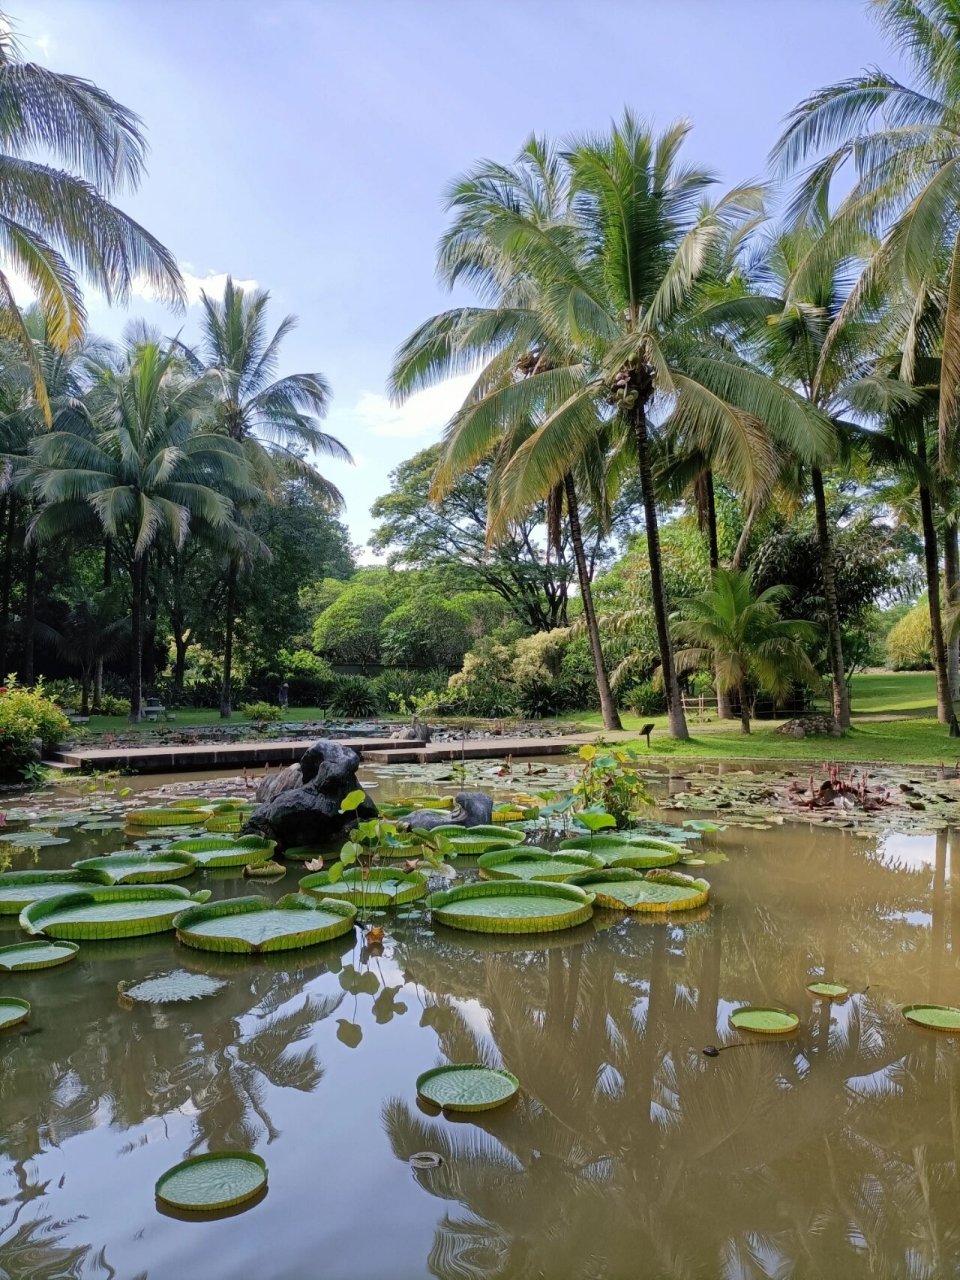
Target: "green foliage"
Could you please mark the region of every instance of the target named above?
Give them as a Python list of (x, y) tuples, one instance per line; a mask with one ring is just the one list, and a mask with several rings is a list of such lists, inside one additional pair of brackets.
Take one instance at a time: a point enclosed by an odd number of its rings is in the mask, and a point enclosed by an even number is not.
[(472, 619), (466, 608), (431, 596), (420, 596), (404, 603), (385, 616), (381, 626), (381, 646), (383, 661), (394, 664), (413, 663), (419, 666), (456, 666), (460, 664), (469, 644)]
[(580, 748), (579, 755), (583, 765), (573, 794), (581, 811), (574, 820), (591, 832), (614, 826), (621, 828), (630, 826), (633, 819), (642, 808), (654, 803), (640, 775), (641, 759), (631, 748), (608, 748), (587, 744)]
[(50, 750), (71, 734), (70, 722), (56, 703), (46, 696), (42, 679), (32, 689), (19, 686), (15, 677), (9, 677), (7, 685), (0, 690), (0, 776), (8, 778), (24, 778), (37, 761), (39, 744), (41, 750)]
[(261, 701), (259, 702), (241, 704), (240, 709), (242, 715), (260, 725), (276, 723), (283, 719), (283, 710), (280, 706)]
[(328, 711), (335, 716), (360, 719), (373, 717), (379, 714), (382, 710), (375, 682), (362, 676), (339, 676), (336, 681), (328, 707)]
[(326, 706), (333, 695), (337, 679), (332, 667), (327, 661), (307, 649), (288, 650), (281, 649), (277, 652), (275, 665), (278, 673), (278, 686), (285, 680), (289, 686), (289, 703), (294, 706)]
[(381, 655), (381, 625), (390, 612), (390, 606), (385, 593), (375, 588), (351, 583), (335, 602), (319, 616), (314, 626), (312, 639), (314, 649), (332, 661), (367, 665), (379, 662)]
[(596, 683), (587, 637), (564, 627), (528, 636), (517, 635), (508, 630), (483, 638), (465, 657), (461, 670), (449, 679), (448, 696), (457, 710), (465, 714), (489, 717), (517, 715), (540, 717), (593, 705), (596, 700)]
[(889, 665), (895, 670), (928, 670), (931, 666), (932, 633), (929, 606), (926, 595), (892, 626), (886, 637), (886, 654)]

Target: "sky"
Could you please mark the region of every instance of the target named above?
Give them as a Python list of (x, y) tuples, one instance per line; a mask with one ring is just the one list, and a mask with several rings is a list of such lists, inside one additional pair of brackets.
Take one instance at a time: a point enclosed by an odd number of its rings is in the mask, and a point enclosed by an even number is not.
[(482, 158), (509, 160), (531, 132), (559, 137), (602, 129), (627, 106), (662, 126), (683, 115), (693, 122), (686, 158), (716, 171), (723, 186), (765, 176), (766, 157), (784, 114), (812, 89), (875, 65), (905, 75), (860, 0), (268, 0), (9, 0), (9, 10), (29, 58), (93, 80), (144, 118), (150, 146), (147, 176), (138, 191), (119, 202), (177, 255), (193, 305), (177, 316), (141, 295), (124, 311), (87, 297), (91, 330), (117, 337), (130, 317), (142, 315), (189, 341), (196, 333), (200, 290), (218, 293), (227, 274), (270, 290), (273, 323), (292, 311), (300, 324), (284, 344), (281, 374), (321, 370), (335, 393), (326, 426), (350, 448), (357, 465), (325, 461), (322, 468), (347, 496), (347, 524), (358, 545), (370, 536), (369, 505), (389, 488), (388, 472), (404, 459), (435, 441), (464, 395), (469, 378), (454, 379), (394, 407), (385, 390), (396, 346), (424, 319), (452, 304), (434, 277), (435, 245), (445, 225), (443, 194), (452, 179)]

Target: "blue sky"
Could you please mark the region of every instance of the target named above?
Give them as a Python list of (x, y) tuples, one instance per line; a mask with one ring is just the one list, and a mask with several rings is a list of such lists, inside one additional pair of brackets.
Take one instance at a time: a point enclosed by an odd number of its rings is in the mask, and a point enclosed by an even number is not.
[[(348, 496), (347, 520), (357, 543), (370, 535), (369, 504), (387, 488), (387, 474), (400, 460), (434, 441), (464, 392), (463, 380), (425, 393), (398, 411), (385, 399), (385, 382), (395, 346), (424, 318), (450, 303), (433, 276), (434, 247), (444, 224), (442, 194), (450, 179), (482, 157), (509, 159), (531, 131), (561, 135), (601, 128), (626, 105), (662, 124), (683, 115), (693, 122), (688, 158), (717, 170), (724, 184), (764, 175), (765, 156), (786, 111), (812, 89), (876, 63), (900, 71), (860, 0), (324, 0), (163, 0), (33, 0), (29, 6), (11, 2), (12, 14), (30, 57), (90, 78), (145, 118), (151, 149), (148, 178), (123, 205), (176, 253), (195, 299), (206, 278), (228, 272), (272, 291), (274, 321), (293, 311), (301, 324), (285, 345), (283, 373), (320, 369), (333, 384), (334, 400), (327, 426), (352, 449), (358, 465), (326, 464), (327, 472)], [(177, 318), (143, 297), (129, 308), (190, 339), (196, 327), (196, 308)], [(89, 298), (91, 328), (117, 336), (129, 316)]]

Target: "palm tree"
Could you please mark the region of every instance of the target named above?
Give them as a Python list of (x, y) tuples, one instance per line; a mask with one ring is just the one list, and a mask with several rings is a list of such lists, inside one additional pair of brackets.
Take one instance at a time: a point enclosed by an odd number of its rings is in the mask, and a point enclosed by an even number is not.
[[(565, 514), (576, 568), (604, 727), (616, 731), (622, 727), (605, 663), (592, 593), (592, 569), (585, 551), (580, 496), (585, 487), (602, 525), (606, 502), (603, 448), (592, 448), (581, 467), (576, 460), (540, 492), (526, 495), (520, 507), (503, 502), (502, 477), (513, 455), (552, 404), (542, 378), (556, 367), (552, 340), (539, 315), (538, 280), (514, 254), (508, 227), (520, 217), (543, 236), (561, 235), (570, 215), (570, 188), (559, 154), (547, 142), (531, 137), (511, 167), (486, 162), (453, 184), (448, 202), (456, 216), (439, 244), (438, 272), (449, 287), (468, 279), (493, 305), (488, 308), (459, 308), (432, 318), (411, 336), (398, 354), (390, 382), (397, 400), (457, 371), (464, 359), (472, 356), (485, 365), (473, 393), (480, 397), (540, 377), (538, 394), (511, 410), (477, 435), (467, 402), (448, 434), (433, 483), (433, 497), (443, 499), (464, 476), (489, 459), (488, 504), (488, 539), (500, 544), (533, 507), (546, 503), (548, 551), (561, 545), (560, 526)], [(502, 350), (503, 336), (513, 330), (513, 340)]]
[(146, 573), (148, 556), (159, 537), (167, 536), (182, 547), (194, 523), (208, 526), (225, 539), (235, 527), (234, 501), (249, 501), (256, 492), (240, 444), (208, 428), (212, 408), (206, 380), (187, 375), (174, 348), (145, 340), (132, 346), (121, 360), (103, 360), (96, 365), (96, 380), (87, 398), (88, 420), (72, 429), (54, 431), (36, 440), (32, 456), (34, 494), (42, 505), (29, 534), (34, 538), (55, 535), (94, 523), (108, 536), (130, 576), (132, 635), (130, 685), (131, 721), (141, 719)]
[[(126, 300), (134, 280), (143, 277), (164, 299), (182, 302), (182, 283), (173, 256), (151, 234), (107, 199), (119, 190), (136, 188), (144, 170), (145, 145), (140, 118), (89, 81), (23, 61), (17, 42), (6, 24), (0, 34), (0, 179), (3, 192), (0, 227), (0, 336), (17, 344), (36, 374), (36, 398), (49, 422), (50, 410), (29, 330), (14, 300), (11, 272), (26, 279), (47, 322), (49, 343), (64, 350), (81, 340), (85, 326), (85, 311), (78, 281), (78, 271), (112, 300)], [(53, 163), (43, 165), (35, 157), (46, 152)]]
[[(322, 476), (309, 458), (311, 452), (352, 464), (353, 459), (347, 447), (334, 436), (322, 430), (320, 422), (327, 412), (330, 395), (328, 384), (321, 373), (299, 373), (276, 378), (282, 342), (297, 324), (296, 316), (287, 315), (271, 335), (267, 325), (268, 292), (263, 290), (244, 291), (228, 277), (222, 301), (203, 294), (202, 338), (196, 350), (181, 349), (197, 374), (205, 372), (213, 383), (217, 407), (217, 427), (241, 447), (261, 496), (274, 497), (285, 478), (296, 477), (306, 482), (320, 502), (333, 513), (343, 510), (343, 496), (332, 482)], [(231, 555), (227, 569), (221, 715), (227, 719), (232, 713), (232, 655), (240, 558)]]
[(739, 698), (742, 733), (750, 733), (749, 687), (754, 684), (778, 699), (787, 693), (796, 679), (815, 685), (820, 682), (804, 646), (817, 638), (817, 628), (800, 620), (783, 620), (779, 615), (778, 604), (790, 595), (787, 586), (773, 586), (755, 596), (749, 572), (723, 569), (714, 572), (711, 588), (700, 595), (681, 602), (675, 634), (682, 647), (676, 653), (677, 668), (682, 671), (692, 670), (711, 662), (720, 688)]
[(942, 355), (938, 424), (940, 469), (946, 474), (956, 459), (958, 405), (960, 401), (960, 195), (960, 117), (956, 107), (960, 77), (959, 0), (872, 0), (872, 8), (894, 47), (914, 65), (915, 85), (906, 85), (877, 68), (816, 91), (792, 110), (773, 154), (785, 175), (813, 160), (792, 205), (798, 218), (826, 204), (831, 186), (841, 169), (852, 167), (853, 181), (820, 247), (828, 256), (842, 256), (846, 245), (866, 232), (883, 235), (848, 303), (848, 311), (860, 305), (861, 295), (880, 286), (905, 287), (914, 298), (926, 293), (932, 281), (943, 281), (944, 307), (941, 324)]

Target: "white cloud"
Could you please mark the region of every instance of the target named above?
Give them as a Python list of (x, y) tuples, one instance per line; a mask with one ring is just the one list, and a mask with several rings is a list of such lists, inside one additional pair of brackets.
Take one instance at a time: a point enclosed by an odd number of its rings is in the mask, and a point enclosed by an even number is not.
[[(222, 296), (228, 276), (226, 272), (208, 271), (204, 277), (192, 272), (190, 264), (181, 264), (181, 272), (188, 306), (198, 306), (201, 302), (201, 294), (205, 292), (212, 298), (218, 298)], [(139, 277), (133, 282), (132, 293), (136, 296), (152, 302), (158, 299), (158, 294), (149, 281), (143, 277)], [(252, 290), (258, 288), (258, 281), (251, 279), (235, 279), (233, 284), (244, 290)]]
[(395, 407), (384, 394), (368, 391), (361, 395), (353, 411), (353, 415), (359, 424), (375, 436), (397, 438), (411, 438), (437, 435), (461, 406), (474, 379), (474, 375), (467, 374), (448, 379), (439, 385), (413, 395), (402, 405)]

